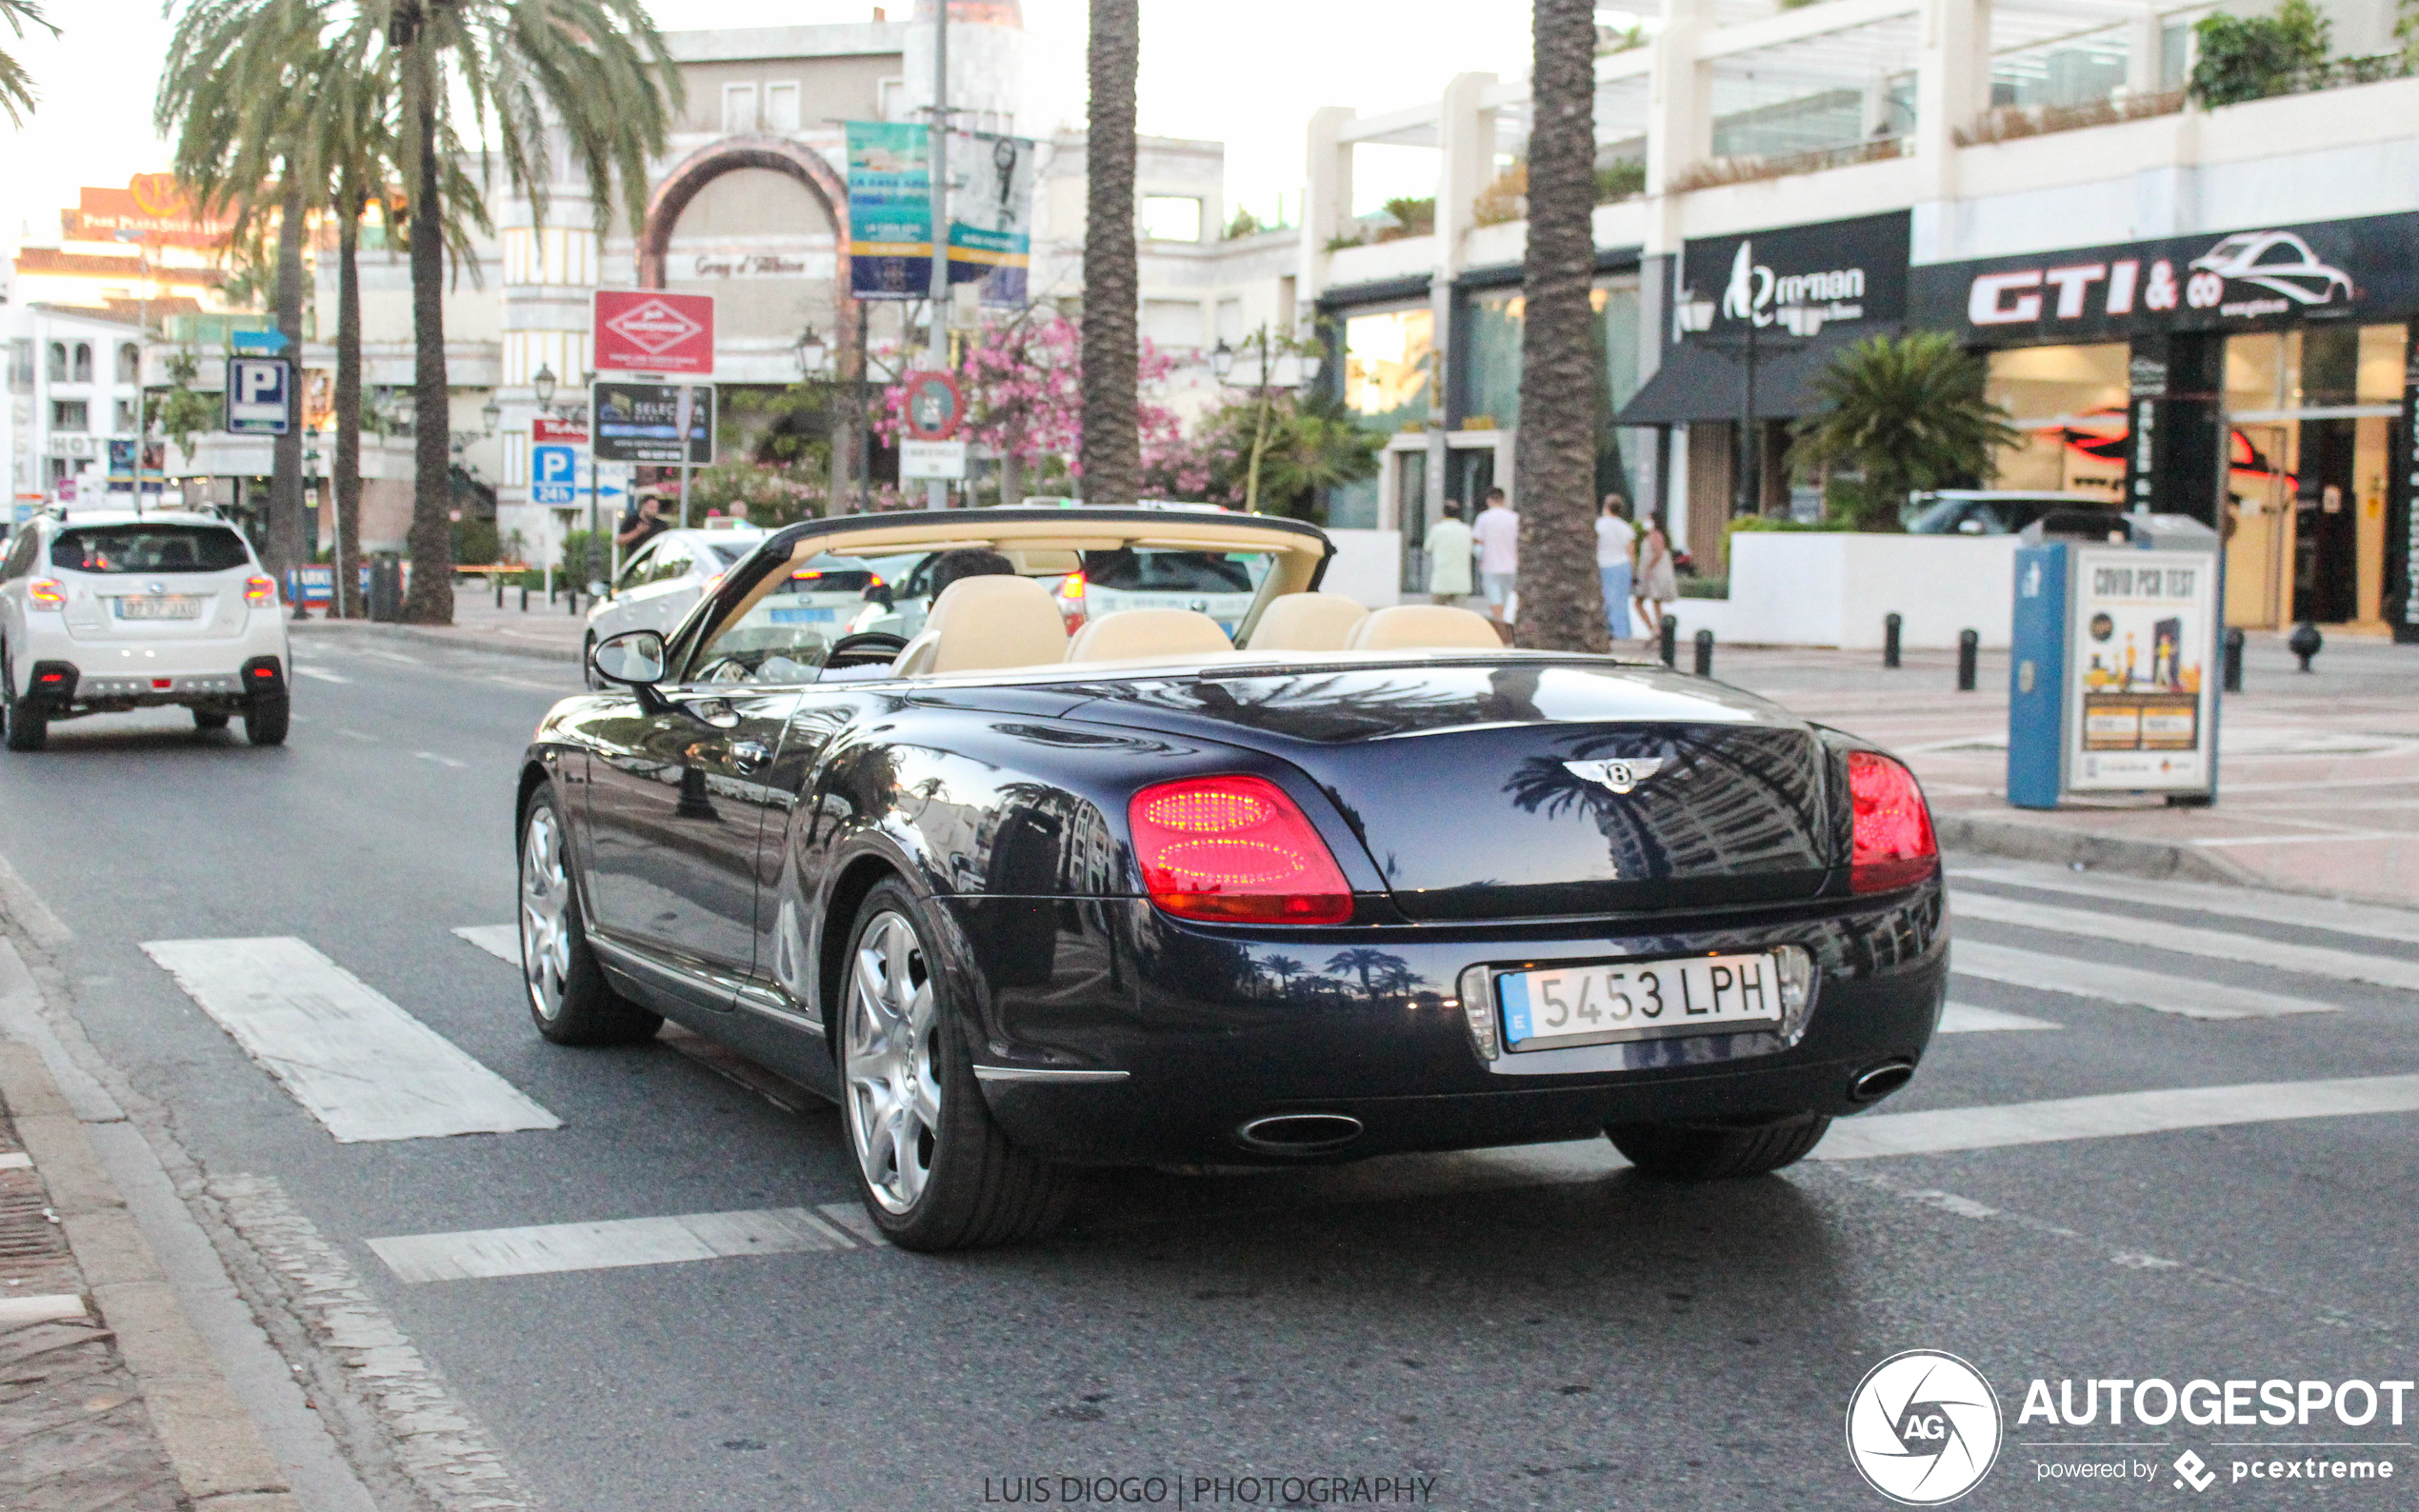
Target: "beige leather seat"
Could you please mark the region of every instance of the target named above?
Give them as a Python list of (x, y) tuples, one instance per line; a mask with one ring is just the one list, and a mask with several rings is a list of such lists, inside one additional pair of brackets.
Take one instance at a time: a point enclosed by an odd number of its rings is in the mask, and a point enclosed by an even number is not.
[(1034, 580), (1002, 575), (966, 578), (950, 585), (936, 599), (925, 627), (892, 663), (893, 676), (921, 676), (1028, 667), (1059, 663), (1065, 656), (1068, 641), (1063, 618), (1050, 591)]
[(1503, 649), (1505, 644), (1489, 619), (1468, 609), (1443, 606), (1395, 606), (1371, 612), (1355, 627), (1344, 647), (1349, 650)]
[(1225, 632), (1208, 615), (1190, 609), (1142, 608), (1113, 612), (1090, 621), (1074, 637), (1065, 653), (1067, 662), (1102, 662), (1153, 657), (1208, 654), (1230, 651), (1233, 647)]
[(1249, 638), (1249, 650), (1332, 651), (1344, 649), (1350, 632), (1369, 614), (1365, 607), (1345, 596), (1317, 592), (1287, 594), (1267, 605)]

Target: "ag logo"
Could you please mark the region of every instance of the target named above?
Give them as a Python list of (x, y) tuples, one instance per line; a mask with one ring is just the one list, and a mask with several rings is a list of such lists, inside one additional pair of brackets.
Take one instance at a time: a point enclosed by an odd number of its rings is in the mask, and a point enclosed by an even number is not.
[(1582, 780), (1598, 784), (1617, 795), (1628, 794), (1639, 784), (1653, 776), (1664, 765), (1663, 758), (1634, 758), (1623, 760), (1564, 762), (1565, 768)]
[(1890, 1357), (1871, 1369), (1855, 1388), (1847, 1420), (1847, 1439), (1851, 1457), (1868, 1482), (1889, 1499), (1908, 1505), (1931, 1506), (1956, 1501), (1983, 1480), (1993, 1465), (2002, 1442), (2002, 1420), (1994, 1392), (1976, 1368), (1952, 1355), (1915, 1349)]

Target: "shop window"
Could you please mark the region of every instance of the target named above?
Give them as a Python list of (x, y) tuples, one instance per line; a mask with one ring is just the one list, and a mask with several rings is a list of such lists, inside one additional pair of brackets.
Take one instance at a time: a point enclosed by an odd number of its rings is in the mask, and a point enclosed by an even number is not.
[(51, 430), (65, 433), (81, 433), (89, 430), (89, 408), (86, 400), (53, 400), (51, 407)]
[(121, 384), (137, 385), (141, 382), (140, 369), (140, 349), (134, 343), (124, 343), (117, 348), (116, 381)]
[(1146, 239), (1195, 243), (1201, 241), (1203, 223), (1203, 201), (1197, 197), (1184, 196), (1150, 195), (1144, 198), (1141, 220), (1142, 234)]
[[(1424, 429), (1430, 410), (1433, 341), (1433, 313), (1425, 304), (1415, 307), (1349, 315), (1342, 321), (1343, 401), (1368, 429), (1383, 437), (1407, 429)], [(1337, 528), (1373, 528), (1379, 524), (1380, 477), (1329, 489), (1327, 523)]]
[(2129, 348), (2123, 343), (2000, 349), (1989, 354), (1987, 394), (2009, 411), (2024, 441), (2016, 447), (2001, 448), (1994, 457), (1989, 487), (2073, 492), (2115, 503), (2122, 493)]

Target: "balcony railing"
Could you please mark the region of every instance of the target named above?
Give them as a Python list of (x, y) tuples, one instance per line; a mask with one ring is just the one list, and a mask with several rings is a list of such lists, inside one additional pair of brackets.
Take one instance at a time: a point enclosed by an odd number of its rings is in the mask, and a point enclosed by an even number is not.
[(2153, 94), (2137, 94), (2072, 105), (1998, 108), (1986, 113), (1969, 126), (1957, 129), (1952, 134), (1959, 147), (1968, 147), (2153, 117), (2181, 111), (2186, 102), (2186, 90), (2179, 90)]
[(1743, 155), (1710, 159), (1676, 172), (1667, 186), (1667, 192), (1683, 192), (1727, 185), (1760, 181), (1903, 156), (1908, 149), (1908, 139), (1898, 136), (1887, 136), (1835, 148), (1779, 154)]

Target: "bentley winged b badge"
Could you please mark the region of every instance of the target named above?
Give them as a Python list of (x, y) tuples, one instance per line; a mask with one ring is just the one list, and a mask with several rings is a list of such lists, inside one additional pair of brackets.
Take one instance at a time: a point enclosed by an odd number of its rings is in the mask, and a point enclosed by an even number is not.
[(1617, 795), (1629, 794), (1637, 785), (1654, 776), (1665, 764), (1663, 758), (1646, 757), (1627, 759), (1564, 762), (1566, 769), (1583, 780), (1598, 784)]

